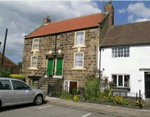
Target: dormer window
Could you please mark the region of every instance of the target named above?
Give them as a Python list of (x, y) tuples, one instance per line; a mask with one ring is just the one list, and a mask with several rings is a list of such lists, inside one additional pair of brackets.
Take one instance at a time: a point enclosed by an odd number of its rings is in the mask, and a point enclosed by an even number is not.
[(35, 39), (33, 39), (32, 51), (33, 50), (39, 50), (39, 39), (37, 38)]

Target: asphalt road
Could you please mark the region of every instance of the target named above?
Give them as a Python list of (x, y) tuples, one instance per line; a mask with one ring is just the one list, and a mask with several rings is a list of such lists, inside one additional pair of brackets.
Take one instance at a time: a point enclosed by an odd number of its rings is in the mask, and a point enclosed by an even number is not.
[(108, 115), (96, 113), (86, 111), (75, 109), (59, 106), (53, 105), (49, 103), (44, 103), (46, 104), (43, 104), (39, 106), (35, 106), (31, 104), (21, 105), (16, 106), (6, 107), (0, 109), (0, 117), (116, 117), (114, 116)]

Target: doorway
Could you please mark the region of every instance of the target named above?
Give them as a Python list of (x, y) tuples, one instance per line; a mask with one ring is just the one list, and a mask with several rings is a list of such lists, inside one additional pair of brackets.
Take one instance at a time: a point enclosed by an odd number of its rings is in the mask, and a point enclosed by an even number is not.
[(70, 92), (68, 93), (73, 94), (73, 91), (76, 90), (77, 90), (77, 81), (70, 81), (70, 91), (69, 89)]
[(145, 74), (145, 94), (146, 98), (150, 98), (150, 73), (148, 72), (143, 73)]

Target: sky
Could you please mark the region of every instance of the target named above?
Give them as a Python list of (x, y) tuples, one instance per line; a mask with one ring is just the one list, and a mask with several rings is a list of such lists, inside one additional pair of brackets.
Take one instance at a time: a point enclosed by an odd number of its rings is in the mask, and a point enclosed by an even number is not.
[[(20, 62), (22, 61), (22, 57), (24, 45), (24, 37), (30, 33), (38, 27), (43, 24), (43, 18), (45, 18), (48, 14), (52, 22), (55, 22), (61, 20), (87, 15), (100, 12), (103, 12), (103, 5), (107, 3), (109, 1), (107, 0), (97, 0), (95, 1), (91, 0), (77, 1), (73, 0), (67, 1), (60, 1), (54, 0), (56, 1), (42, 0), (22, 0), (20, 1), (16, 0), (12, 1), (12, 0), (7, 1), (7, 0), (4, 1), (0, 0), (0, 39), (2, 43), (0, 47), (0, 52), (4, 51), (3, 50), (4, 41), (6, 28), (8, 28), (7, 43), (6, 42), (5, 56), (6, 56), (10, 59), (16, 63)], [(150, 20), (150, 1), (144, 1), (140, 0), (136, 1), (115, 1), (111, 0), (114, 6), (114, 25), (119, 25), (137, 22), (140, 22)]]

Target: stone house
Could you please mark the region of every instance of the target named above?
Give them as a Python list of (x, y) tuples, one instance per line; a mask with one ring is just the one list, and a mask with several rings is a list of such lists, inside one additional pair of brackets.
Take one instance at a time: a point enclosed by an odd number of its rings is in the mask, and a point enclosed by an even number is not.
[(44, 85), (46, 79), (50, 77), (58, 80), (63, 79), (63, 85), (66, 90), (71, 93), (73, 88), (78, 88), (84, 85), (84, 81), (87, 76), (92, 75), (96, 75), (96, 71), (98, 68), (98, 59), (99, 55), (98, 51), (102, 40), (108, 31), (109, 28), (114, 25), (114, 8), (111, 2), (104, 5), (104, 12), (102, 12), (85, 16), (64, 20), (55, 22), (51, 22), (49, 16), (43, 19), (43, 24), (35, 30), (25, 37), (24, 42), (23, 61), (22, 66), (23, 70), (23, 74), (26, 78), (26, 82), (30, 85), (37, 80), (39, 85), (40, 82), (40, 87)]

